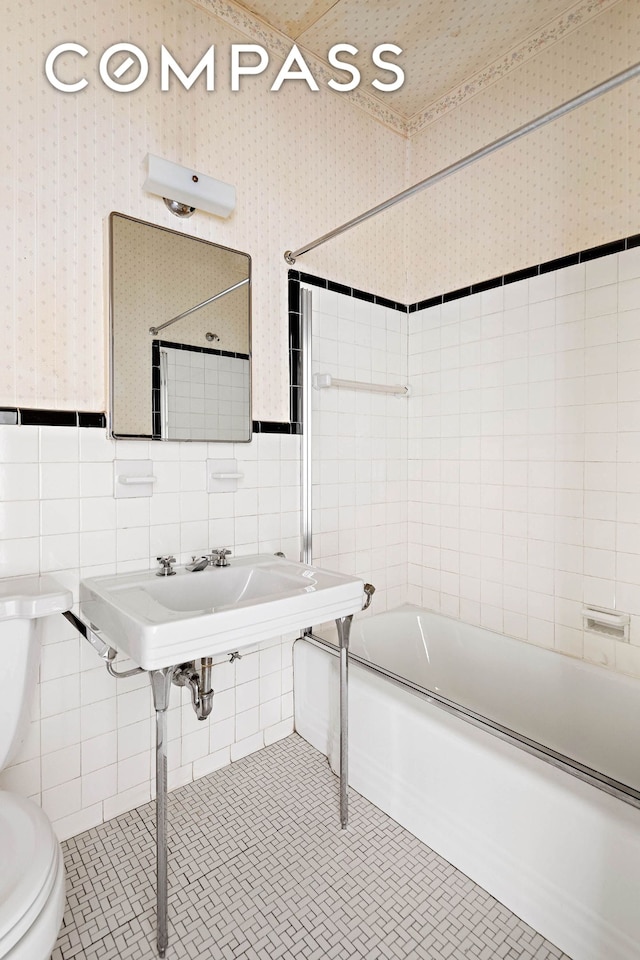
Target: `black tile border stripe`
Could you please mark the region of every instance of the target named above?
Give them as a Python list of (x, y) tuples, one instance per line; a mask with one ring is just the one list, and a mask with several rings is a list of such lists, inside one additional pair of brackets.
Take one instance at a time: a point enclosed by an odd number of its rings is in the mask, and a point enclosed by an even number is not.
[[(290, 421), (291, 426), (296, 428), (295, 433), (302, 434), (302, 390), (303, 386), (301, 316), (297, 309), (291, 309), (290, 305), (289, 314), (289, 399)], [(298, 292), (290, 303), (299, 304), (299, 282), (289, 279), (289, 290), (294, 282), (298, 288)], [(295, 271), (289, 271), (290, 275)]]
[(151, 345), (152, 355), (152, 365), (151, 369), (152, 375), (152, 402), (151, 406), (152, 428), (152, 437), (155, 439), (161, 439), (161, 368), (160, 349), (161, 341), (154, 338)]
[(98, 428), (105, 429), (107, 424), (105, 413), (90, 413), (78, 412), (78, 426), (86, 428)]
[(392, 309), (405, 313), (408, 311), (407, 305), (400, 302), (373, 294), (369, 292), (354, 288), (320, 277), (294, 270), (288, 270), (289, 284), (289, 310), (297, 313), (299, 309), (299, 284), (303, 283), (325, 289)]
[(490, 279), (407, 305), (297, 270), (288, 270), (289, 310), (289, 330), (290, 412), (292, 432), (302, 433), (302, 423), (301, 372), (302, 368), (300, 322), (300, 283), (336, 292), (410, 314), (425, 309), (485, 291), (622, 251), (640, 246), (640, 233), (626, 238), (604, 244)]
[(445, 303), (494, 288), (537, 276), (609, 255), (640, 246), (640, 233), (632, 236), (587, 249), (542, 263), (474, 284), (411, 304), (407, 308), (410, 313)]
[(549, 261), (539, 265), (539, 275), (578, 264), (580, 261), (580, 254), (575, 254)]
[[(0, 407), (0, 426), (10, 425), (53, 426), (62, 426), (105, 429), (107, 424), (106, 414), (101, 412), (67, 411), (44, 409), (9, 407)], [(297, 434), (301, 432), (299, 423), (268, 421), (252, 421), (253, 433)], [(131, 439), (140, 439), (138, 435), (132, 435)], [(150, 436), (142, 439), (150, 440), (157, 439)], [(127, 439), (125, 436), (118, 439)]]
[(249, 360), (251, 359), (248, 353), (235, 352), (189, 344), (172, 342), (161, 340), (153, 340), (152, 346), (164, 347), (191, 352)]
[[(411, 313), (484, 291), (640, 246), (640, 233), (558, 258), (407, 305), (332, 281), (296, 270), (288, 270), (289, 344), (289, 367), (290, 421), (253, 421), (253, 433), (302, 434), (300, 304), (300, 283), (323, 288), (405, 313)], [(66, 411), (17, 407), (0, 407), (0, 425), (49, 425), (106, 428), (106, 414), (98, 412)]]
[(28, 425), (51, 426), (65, 426), (89, 428), (106, 428), (106, 414), (102, 412), (71, 411), (39, 408), (9, 407), (0, 407), (0, 425)]
[(20, 422), (24, 425), (78, 426), (78, 415), (76, 411), (52, 410), (45, 410), (25, 408), (20, 408)]
[(263, 433), (290, 435), (296, 435), (301, 433), (301, 423), (282, 421), (253, 421), (253, 433)]

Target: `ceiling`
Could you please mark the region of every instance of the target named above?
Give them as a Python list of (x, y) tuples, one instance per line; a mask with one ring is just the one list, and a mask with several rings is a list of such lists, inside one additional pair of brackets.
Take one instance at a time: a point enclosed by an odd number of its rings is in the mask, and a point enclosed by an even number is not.
[[(235, 0), (238, 4), (284, 34), (302, 48), (325, 60), (330, 47), (337, 43), (351, 43), (361, 52), (352, 60), (359, 68), (368, 91), (406, 120), (412, 118), (535, 34), (539, 34), (546, 25), (576, 5), (575, 0), (424, 0), (310, 0)], [(396, 92), (380, 93), (368, 84), (377, 76), (388, 82), (393, 79), (392, 74), (383, 74), (371, 63), (370, 52), (379, 43), (395, 43), (404, 51), (397, 61), (405, 70), (406, 80)]]

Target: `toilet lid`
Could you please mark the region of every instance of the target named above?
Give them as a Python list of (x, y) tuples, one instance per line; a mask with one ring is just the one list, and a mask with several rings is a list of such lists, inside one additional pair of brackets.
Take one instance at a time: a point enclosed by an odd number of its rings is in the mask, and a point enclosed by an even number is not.
[(51, 883), (52, 867), (55, 862), (58, 842), (50, 823), (40, 807), (32, 801), (14, 794), (0, 792), (0, 940), (1, 942), (20, 921), (44, 892), (43, 887)]

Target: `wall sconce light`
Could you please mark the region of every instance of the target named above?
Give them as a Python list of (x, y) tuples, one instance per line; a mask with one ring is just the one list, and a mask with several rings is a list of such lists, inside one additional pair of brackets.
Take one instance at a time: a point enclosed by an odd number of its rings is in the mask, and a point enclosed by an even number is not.
[(198, 209), (226, 219), (234, 209), (236, 204), (236, 192), (235, 187), (193, 170), (150, 154), (147, 154), (147, 177), (142, 188), (147, 192), (161, 196), (169, 210), (177, 216), (182, 218), (189, 217)]

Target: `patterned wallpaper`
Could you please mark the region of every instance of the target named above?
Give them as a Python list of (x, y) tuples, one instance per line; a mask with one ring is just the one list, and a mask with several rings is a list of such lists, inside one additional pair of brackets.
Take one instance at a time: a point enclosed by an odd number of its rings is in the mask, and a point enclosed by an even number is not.
[[(635, 233), (640, 230), (640, 128), (637, 123), (640, 89), (638, 78), (584, 106), (429, 189), (404, 205), (407, 211), (405, 247), (408, 279), (407, 300), (412, 302)], [(428, 126), (410, 141), (409, 183), (418, 181), (635, 63), (640, 49), (640, 4), (635, 0), (622, 0), (522, 64)]]
[[(317, 52), (313, 53), (299, 29), (309, 27), (321, 11), (316, 3), (300, 17), (301, 5), (247, 0), (190, 0), (284, 59), (291, 47), (291, 38), (295, 36), (317, 81), (324, 83), (334, 75), (321, 55), (332, 45), (329, 36), (316, 33), (318, 26), (341, 24), (340, 39), (370, 37), (392, 39), (403, 48), (402, 64), (406, 74), (405, 84), (394, 94), (372, 95), (364, 84), (349, 92), (339, 94), (397, 132), (410, 137), (444, 113), (458, 105), (620, 0), (578, 0), (574, 4), (538, 3), (534, 10), (499, 2), (501, 21), (496, 23), (495, 11), (490, 5), (465, 2), (458, 7), (447, 0), (426, 4), (405, 2), (392, 10), (384, 5), (362, 3), (348, 7), (351, 20), (341, 16), (341, 8), (335, 3), (327, 3), (327, 17), (311, 29)], [(525, 38), (485, 65), (492, 52), (504, 50), (524, 30)], [(466, 75), (474, 59), (482, 65), (478, 72)], [(407, 31), (413, 40), (409, 43), (403, 38)], [(536, 25), (550, 18), (541, 29)], [(438, 89), (448, 91), (438, 96)]]
[[(252, 13), (240, 4), (223, 0), (191, 0), (195, 5), (203, 8), (267, 49), (271, 55), (283, 62), (293, 45), (290, 38)], [(369, 92), (366, 85), (362, 84), (352, 91), (336, 94), (337, 99), (344, 99), (364, 110), (379, 121), (401, 135), (406, 135), (407, 123), (398, 112)], [(335, 71), (329, 68), (326, 61), (305, 48), (304, 57), (319, 85), (325, 85), (329, 79), (335, 78)]]
[[(106, 217), (114, 209), (251, 253), (253, 260), (254, 418), (280, 420), (288, 417), (288, 394), (285, 250), (298, 247), (536, 115), (629, 65), (637, 58), (640, 10), (637, 0), (585, 0), (583, 21), (555, 34), (515, 65), (493, 72), (485, 85), (470, 86), (453, 106), (407, 141), (350, 101), (323, 88), (317, 94), (294, 82), (271, 94), (267, 89), (280, 63), (277, 50), (266, 74), (246, 80), (239, 94), (227, 89), (229, 45), (246, 39), (256, 21), (247, 14), (241, 25), (233, 4), (201, 0), (208, 9), (178, 0), (117, 0), (108, 10), (96, 0), (37, 8), (38, 29), (34, 30), (34, 4), (6, 2), (7, 48), (2, 99), (7, 108), (1, 178), (6, 192), (7, 227), (1, 255), (5, 288), (0, 317), (4, 349), (0, 364), (0, 404), (102, 410), (106, 403)], [(298, 260), (298, 268), (397, 300), (411, 301), (637, 231), (639, 164), (637, 112), (638, 81), (633, 82)], [(157, 199), (142, 192), (144, 156), (150, 151), (236, 185), (238, 208), (227, 221), (199, 213), (182, 225)], [(150, 54), (150, 80), (133, 94), (108, 91), (97, 78), (97, 57), (115, 40), (137, 42)], [(163, 42), (184, 65), (197, 63), (204, 43), (216, 42), (218, 87), (213, 93), (200, 87), (159, 92), (158, 51)], [(42, 72), (45, 54), (65, 38), (86, 44), (88, 87), (79, 94), (62, 94), (50, 88)]]
[[(4, 350), (0, 362), (0, 404), (94, 410), (105, 410), (107, 321), (106, 290), (107, 216), (113, 209), (250, 253), (253, 267), (254, 418), (268, 420), (288, 419), (287, 267), (282, 254), (404, 187), (405, 140), (325, 88), (315, 95), (293, 82), (277, 93), (267, 91), (280, 64), (274, 56), (268, 75), (248, 79), (239, 93), (229, 91), (229, 45), (247, 38), (206, 11), (179, 0), (116, 0), (107, 7), (98, 0), (49, 5), (5, 0), (3, 20), (7, 42), (2, 100), (6, 108), (1, 169), (7, 223), (0, 257), (5, 283), (0, 318)], [(367, 255), (351, 240), (347, 251), (339, 244), (307, 260), (304, 268), (398, 299), (404, 292), (403, 263), (387, 254), (402, 244), (402, 217), (391, 217), (364, 231)], [(183, 224), (166, 210), (161, 199), (143, 193), (144, 159), (148, 151), (236, 185), (238, 208), (227, 221), (199, 212)], [(134, 93), (120, 94), (106, 89), (97, 76), (97, 59), (109, 44), (119, 41), (138, 43), (150, 57), (149, 81)], [(195, 64), (208, 43), (216, 44), (218, 85), (213, 93), (197, 82), (190, 91), (175, 87), (162, 94), (159, 89), (159, 49), (164, 43), (181, 64)], [(63, 94), (50, 87), (44, 76), (44, 58), (57, 43), (70, 39), (84, 44), (91, 53), (81, 62), (90, 85), (78, 94)], [(79, 57), (70, 66), (77, 71)]]
[(462, 83), (454, 87), (434, 102), (411, 117), (406, 126), (406, 134), (411, 137), (448, 111), (454, 109), (524, 63), (590, 20), (621, 0), (580, 0), (568, 10), (556, 17), (541, 30), (535, 31), (522, 42), (517, 44), (496, 60), (469, 77)]

